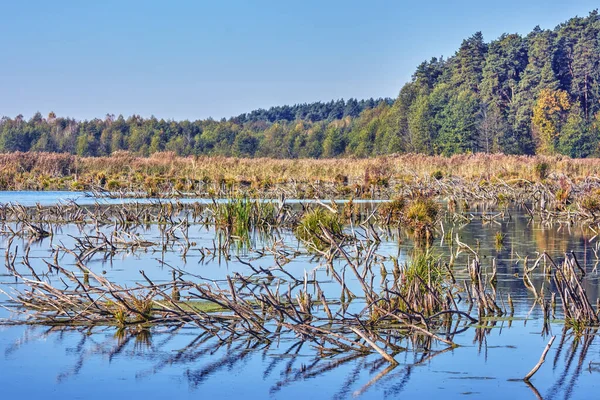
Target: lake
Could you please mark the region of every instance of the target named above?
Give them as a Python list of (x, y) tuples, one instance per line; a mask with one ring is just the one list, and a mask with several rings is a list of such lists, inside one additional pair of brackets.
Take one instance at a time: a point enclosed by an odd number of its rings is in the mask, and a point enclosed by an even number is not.
[[(586, 273), (583, 283), (592, 305), (598, 297), (597, 238), (589, 226), (549, 225), (530, 219), (528, 213), (515, 204), (503, 211), (492, 205), (474, 205), (459, 218), (447, 211), (429, 251), (448, 262), (450, 252), (456, 255), (452, 271), (459, 283), (468, 278), (466, 267), (474, 256), (467, 251), (458, 252), (454, 237), (477, 251), (488, 277), (493, 259), (497, 262), (496, 293), (500, 304), (506, 304), (509, 293), (514, 304), (514, 316), (493, 317), (474, 323), (463, 321), (452, 339), (459, 347), (452, 348), (436, 343), (425, 347), (406, 338), (403, 344), (407, 350), (393, 356), (399, 364), (393, 368), (376, 353), (350, 357), (345, 354), (321, 357), (314, 344), (293, 335), (283, 335), (268, 344), (243, 339), (221, 340), (191, 325), (118, 328), (114, 326), (86, 326), (0, 325), (0, 382), (5, 398), (23, 397), (103, 399), (107, 397), (174, 398), (214, 397), (219, 398), (329, 399), (356, 398), (371, 399), (419, 396), (425, 398), (551, 398), (592, 399), (600, 388), (600, 349), (595, 330), (581, 336), (565, 331), (560, 304), (546, 331), (542, 308), (536, 304), (534, 291), (526, 286), (523, 279), (523, 263), (527, 256), (530, 268), (543, 250), (557, 261), (572, 251)], [(294, 277), (316, 276), (326, 294), (337, 284), (328, 274), (323, 261), (311, 253), (288, 226), (269, 231), (252, 231), (247, 239), (232, 244), (227, 255), (208, 252), (224, 240), (222, 231), (198, 218), (166, 235), (162, 225), (153, 223), (130, 226), (126, 232), (149, 243), (143, 246), (123, 249), (106, 258), (102, 252), (92, 254), (85, 264), (94, 273), (128, 288), (144, 282), (140, 269), (153, 283), (170, 282), (174, 268), (209, 281), (224, 282), (227, 276), (253, 274), (248, 265), (270, 269), (280, 261), (269, 249), (282, 248), (291, 256), (284, 269)], [(25, 276), (32, 277), (27, 267), (19, 263), (28, 247), (31, 266), (41, 273), (49, 270), (58, 248), (78, 249), (78, 238), (103, 233), (109, 237), (116, 227), (112, 224), (62, 223), (54, 227), (51, 238), (10, 237), (20, 224), (12, 221), (3, 224), (0, 252), (17, 253), (16, 269)], [(401, 263), (410, 261), (415, 247), (410, 235), (395, 229), (376, 228), (382, 241), (375, 247), (384, 268), (391, 272), (391, 256)], [(1, 192), (0, 202), (47, 206), (72, 199), (79, 205), (94, 206), (96, 199), (69, 192)], [(26, 288), (6, 267), (0, 274), (0, 289), (11, 295)], [(0, 318), (10, 321), (26, 319), (6, 296), (0, 294)], [(557, 335), (544, 363), (528, 385), (520, 379), (536, 364), (551, 335)], [(529, 275), (536, 292), (553, 290), (540, 269)], [(59, 262), (67, 270), (77, 271), (75, 257), (61, 252)], [(64, 287), (57, 273), (47, 272), (42, 278), (56, 287)], [(348, 290), (360, 292), (359, 281), (348, 272), (345, 277)], [(358, 313), (366, 303), (360, 297), (350, 303), (350, 311)], [(291, 200), (292, 209), (299, 209), (308, 203)], [(102, 204), (120, 204), (120, 200), (97, 199)], [(334, 260), (333, 267), (342, 269), (344, 260)], [(497, 244), (496, 233), (503, 233), (503, 244)], [(465, 297), (458, 308), (469, 311)], [(377, 207), (376, 203), (365, 202), (362, 207)], [(360, 228), (346, 226), (346, 232)], [(189, 204), (198, 199), (185, 199)]]

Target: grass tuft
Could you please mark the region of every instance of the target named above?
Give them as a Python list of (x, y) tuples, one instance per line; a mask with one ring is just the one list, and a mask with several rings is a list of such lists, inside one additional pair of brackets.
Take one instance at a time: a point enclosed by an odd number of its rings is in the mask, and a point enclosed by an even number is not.
[(329, 247), (330, 243), (324, 238), (322, 228), (327, 229), (332, 235), (341, 235), (343, 230), (343, 225), (339, 215), (323, 208), (319, 207), (305, 213), (295, 231), (297, 237), (309, 245), (319, 250), (323, 250)]

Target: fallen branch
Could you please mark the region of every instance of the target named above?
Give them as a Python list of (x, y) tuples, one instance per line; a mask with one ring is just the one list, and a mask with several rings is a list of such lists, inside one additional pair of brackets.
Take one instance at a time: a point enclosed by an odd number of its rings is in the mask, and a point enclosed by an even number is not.
[(546, 346), (538, 362), (534, 367), (523, 379), (525, 382), (529, 382), (531, 378), (539, 369), (545, 361), (545, 358), (553, 343), (556, 337), (557, 336), (552, 336), (550, 340)]

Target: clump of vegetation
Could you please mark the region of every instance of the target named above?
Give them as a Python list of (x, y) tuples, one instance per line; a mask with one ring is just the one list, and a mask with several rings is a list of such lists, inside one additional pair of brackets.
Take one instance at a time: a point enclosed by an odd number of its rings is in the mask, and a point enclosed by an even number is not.
[(546, 179), (548, 176), (550, 170), (550, 166), (547, 162), (543, 161), (539, 161), (541, 162), (537, 162), (534, 166), (534, 170), (536, 175), (538, 179), (542, 181)]
[(152, 293), (147, 295), (132, 296), (132, 304), (134, 313), (141, 317), (144, 321), (148, 321), (152, 318), (153, 304), (154, 302)]
[(409, 201), (403, 197), (399, 197), (392, 201), (381, 205), (378, 210), (378, 214), (380, 221), (383, 225), (401, 225), (411, 230), (414, 234), (417, 241), (424, 241), (429, 242), (433, 237), (434, 226), (437, 224), (440, 207), (432, 198), (426, 197), (418, 197)]
[(96, 178), (98, 185), (103, 186), (106, 184), (107, 179), (106, 174), (102, 171), (97, 173)]
[(432, 178), (436, 179), (437, 180), (441, 180), (443, 177), (444, 176), (441, 170), (436, 170), (431, 174)]
[(433, 237), (433, 233), (436, 222), (437, 223), (440, 206), (433, 199), (421, 197), (413, 200), (406, 208), (405, 217), (405, 224), (414, 232), (416, 240), (424, 240), (428, 243)]
[(505, 238), (506, 237), (502, 232), (498, 231), (498, 233), (497, 231), (494, 238), (495, 240), (495, 245), (497, 249), (501, 249), (502, 248), (504, 244)]
[(583, 210), (595, 216), (600, 212), (600, 189), (596, 189), (591, 193), (585, 196), (580, 200), (579, 205)]
[(232, 235), (242, 238), (247, 239), (251, 230), (254, 228), (265, 226), (269, 224), (275, 225), (275, 207), (273, 203), (269, 202), (262, 202), (258, 200), (252, 200), (245, 197), (239, 198), (234, 198), (224, 203), (214, 203), (211, 208), (214, 214), (214, 221), (217, 226), (227, 228)]
[(79, 181), (75, 181), (71, 183), (71, 190), (76, 191), (81, 191), (85, 189), (85, 185), (81, 182)]
[(324, 234), (322, 229), (325, 229), (334, 236), (338, 236), (342, 234), (343, 229), (343, 225), (339, 215), (324, 208), (319, 207), (305, 213), (295, 231), (297, 237), (306, 243), (311, 247), (318, 250), (323, 250), (331, 246)]
[(112, 315), (117, 326), (122, 327), (132, 324), (148, 322), (153, 318), (154, 299), (152, 294), (142, 295), (144, 294), (127, 294), (126, 298), (128, 302), (127, 306), (122, 304), (118, 304), (110, 300), (105, 303), (107, 308)]
[(179, 181), (175, 184), (174, 189), (175, 191), (180, 192), (184, 191), (186, 188), (185, 184), (183, 182)]
[(335, 176), (335, 181), (336, 183), (344, 186), (348, 184), (348, 176), (340, 173)]
[(344, 203), (343, 210), (342, 208), (342, 213), (344, 220), (351, 221), (355, 221), (359, 216), (360, 218), (360, 211), (358, 205), (354, 202), (352, 198), (351, 199)]
[(114, 190), (118, 190), (120, 187), (120, 185), (118, 181), (114, 179), (112, 179), (107, 182), (106, 187), (107, 189), (112, 191)]
[(500, 193), (499, 192), (496, 196), (498, 206), (502, 208), (502, 207), (506, 207), (509, 203), (510, 199), (509, 198), (506, 194)]
[(404, 211), (407, 203), (405, 197), (398, 197), (390, 202), (383, 203), (378, 210), (379, 217), (384, 221), (384, 225), (393, 224), (399, 224), (402, 222), (404, 215)]
[(364, 173), (364, 183), (365, 187), (371, 186), (380, 187), (388, 187), (390, 182), (390, 175), (389, 170), (385, 164), (385, 163), (379, 165), (375, 165), (367, 167)]
[(432, 315), (445, 309), (446, 306), (443, 301), (445, 292), (449, 284), (447, 270), (443, 267), (439, 258), (437, 258), (430, 252), (415, 251), (410, 261), (401, 266), (396, 262), (394, 268), (394, 275), (396, 286), (399, 290), (400, 296), (393, 299), (391, 306), (410, 313), (418, 312), (426, 316)]
[(558, 208), (562, 208), (570, 203), (570, 196), (572, 192), (572, 187), (565, 179), (561, 179), (559, 183), (560, 186), (556, 192), (555, 197), (558, 204)]

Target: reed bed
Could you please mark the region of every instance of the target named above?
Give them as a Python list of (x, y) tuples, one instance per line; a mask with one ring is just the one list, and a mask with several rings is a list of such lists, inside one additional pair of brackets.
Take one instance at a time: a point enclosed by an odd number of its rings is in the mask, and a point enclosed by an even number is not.
[(232, 194), (258, 194), (276, 198), (284, 192), (288, 198), (329, 198), (333, 197), (378, 198), (390, 199), (400, 194), (418, 191), (438, 194), (486, 196), (487, 191), (501, 190), (506, 186), (516, 189), (530, 188), (529, 194), (534, 193), (538, 184), (550, 185), (557, 191), (560, 185), (565, 183), (582, 189), (597, 188), (600, 174), (600, 159), (572, 159), (565, 157), (515, 156), (479, 154), (447, 157), (410, 154), (363, 159), (248, 159), (217, 157), (178, 157), (171, 153), (158, 153), (146, 158), (120, 151), (109, 157), (84, 158), (66, 154), (17, 152), (8, 154), (0, 154), (0, 190), (84, 190), (121, 196), (133, 196), (174, 197), (179, 196), (226, 197)]

